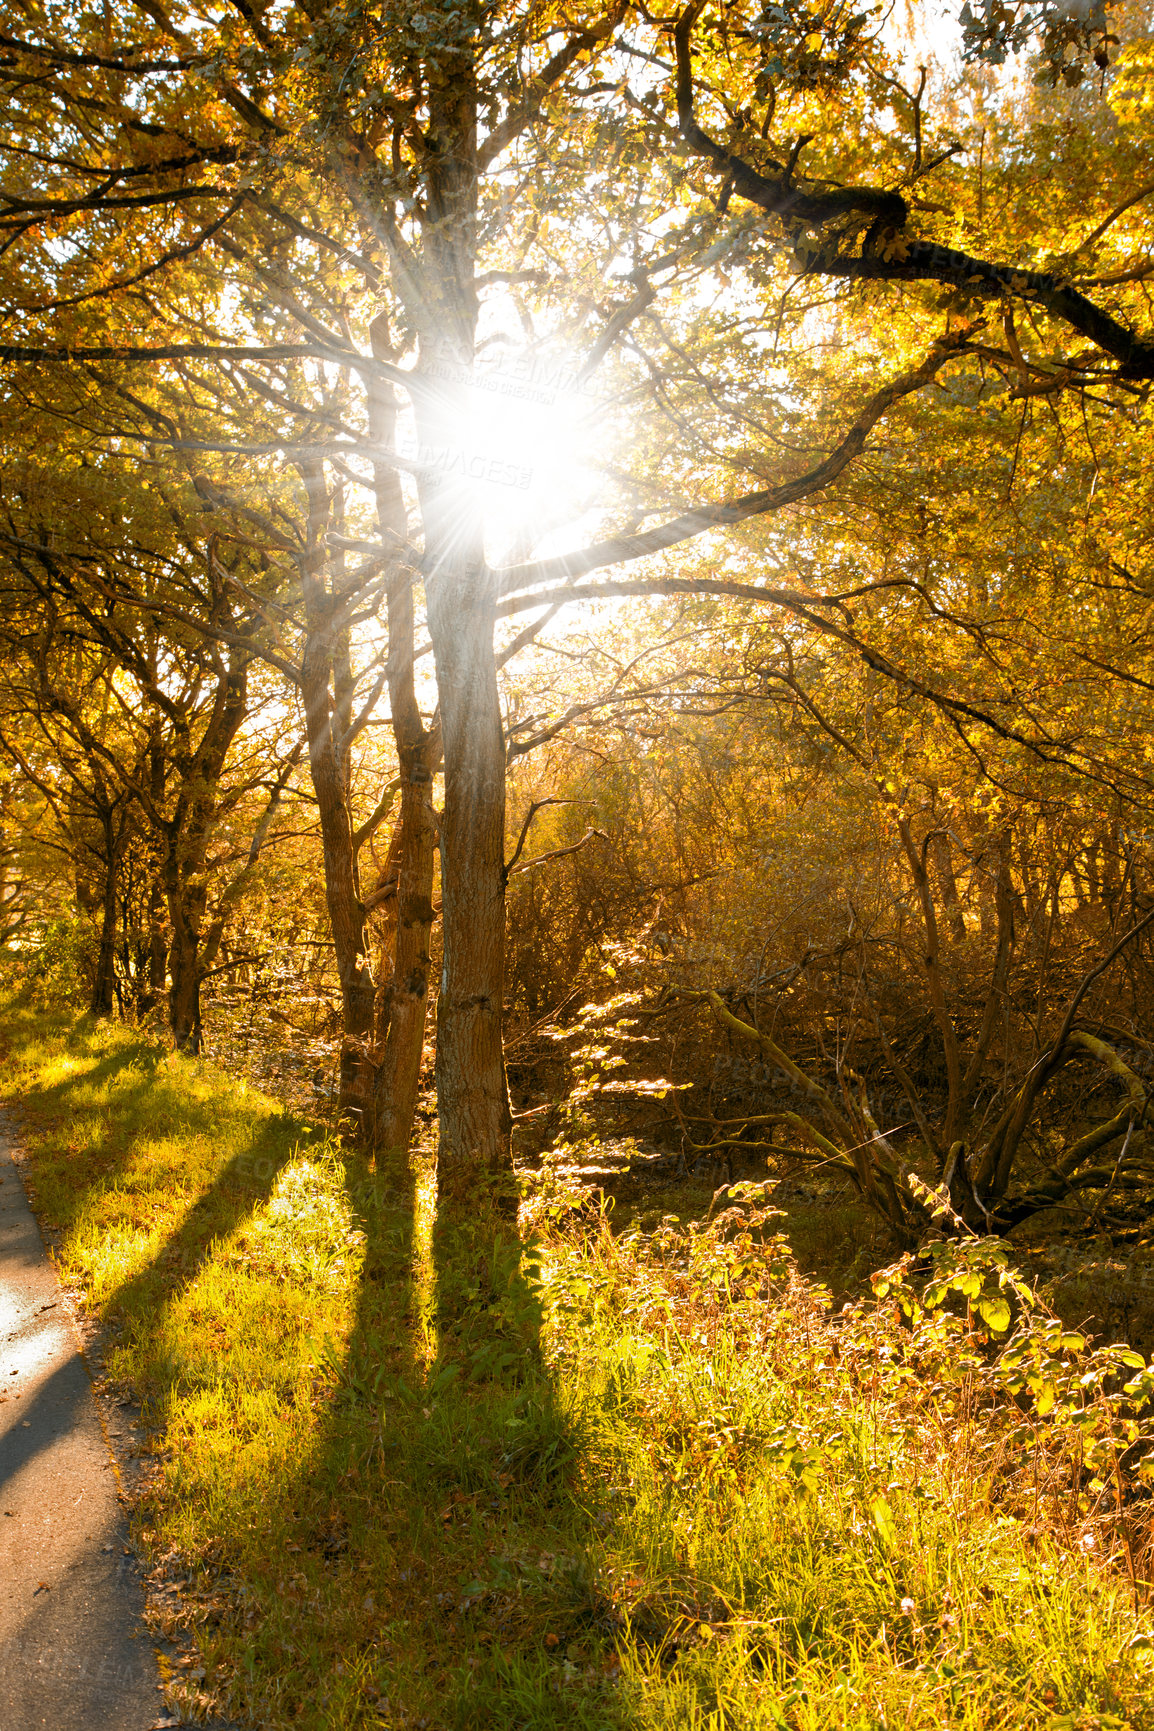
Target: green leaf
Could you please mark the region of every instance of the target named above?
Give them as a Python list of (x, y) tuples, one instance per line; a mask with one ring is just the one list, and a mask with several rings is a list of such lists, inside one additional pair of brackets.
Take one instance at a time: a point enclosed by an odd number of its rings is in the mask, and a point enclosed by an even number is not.
[(894, 1544), (896, 1535), (891, 1506), (884, 1496), (879, 1495), (870, 1501), (869, 1509), (877, 1531), (884, 1544), (888, 1547)]
[(1011, 1311), (1008, 1303), (1001, 1295), (979, 1300), (976, 1308), (983, 1321), (996, 1333), (1004, 1332), (1009, 1326), (1011, 1319)]

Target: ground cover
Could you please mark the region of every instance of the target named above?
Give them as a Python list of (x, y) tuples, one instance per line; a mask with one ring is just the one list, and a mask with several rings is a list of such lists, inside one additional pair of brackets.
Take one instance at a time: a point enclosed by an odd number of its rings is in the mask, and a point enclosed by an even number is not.
[(376, 1173), (328, 1135), (207, 1061), (174, 1057), (127, 1028), (36, 1014), (13, 1004), (4, 1011), (4, 1096), (26, 1112), (29, 1181), (65, 1278), (112, 1334), (107, 1374), (142, 1404), (151, 1472), (135, 1512), (137, 1540), (155, 1567), (151, 1616), (186, 1650), (169, 1701), (193, 1720), (217, 1706), (251, 1726), (513, 1728), (935, 1726), (1088, 1728), (1154, 1725), (1154, 1648), (1146, 1606), (1150, 1509), (1143, 1475), (1137, 1363), (1105, 1360), (1028, 1303), (996, 1259), (940, 1260), (936, 1308), (914, 1269), (896, 1270), (872, 1297), (837, 1312), (820, 1281), (799, 1274), (777, 1220), (756, 1193), (724, 1199), (708, 1224), (669, 1218), (616, 1232), (586, 1192), (543, 1174), (526, 1182), (522, 1241), (492, 1253), (465, 1228), (435, 1229), (426, 1155), (408, 1173)]

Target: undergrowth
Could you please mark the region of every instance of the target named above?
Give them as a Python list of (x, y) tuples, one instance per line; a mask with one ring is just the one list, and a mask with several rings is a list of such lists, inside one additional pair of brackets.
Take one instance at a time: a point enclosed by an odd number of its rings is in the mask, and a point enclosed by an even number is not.
[(7, 1010), (4, 1093), (25, 1110), (29, 1175), (42, 1221), (58, 1235), (60, 1271), (112, 1333), (108, 1376), (143, 1403), (153, 1470), (135, 1512), (138, 1541), (154, 1564), (153, 1620), (187, 1650), (170, 1683), (170, 1703), (192, 1720), (220, 1709), (257, 1728), (422, 1726), (450, 1731), (886, 1727), (1140, 1727), (1154, 1725), (1154, 1654), (1147, 1606), (1146, 1373), (1134, 1354), (1097, 1352), (1042, 1309), (996, 1244), (949, 1245), (879, 1275), (876, 1297), (836, 1311), (820, 1282), (801, 1275), (757, 1190), (731, 1195), (713, 1220), (618, 1232), (586, 1193), (539, 1180), (525, 1191), (522, 1249), (434, 1227), (429, 1162), (387, 1176), (208, 1062), (171, 1057), (124, 1029)]

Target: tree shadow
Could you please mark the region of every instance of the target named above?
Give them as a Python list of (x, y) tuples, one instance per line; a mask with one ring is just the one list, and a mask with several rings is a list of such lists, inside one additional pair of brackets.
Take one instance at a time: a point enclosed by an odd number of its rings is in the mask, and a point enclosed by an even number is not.
[(82, 1367), (75, 1358), (68, 1358), (44, 1378), (31, 1398), (24, 1401), (21, 1408), (22, 1424), (11, 1426), (0, 1440), (0, 1492), (7, 1488), (41, 1452), (54, 1446), (64, 1434), (78, 1424), (91, 1397), (91, 1389)]
[[(177, 1222), (101, 1301), (124, 1327), (110, 1370), (134, 1376), (146, 1416), (172, 1455), (138, 1518), (204, 1574), (218, 1610), (201, 1627), (201, 1648), (243, 1722), (341, 1728), (419, 1724), (456, 1730), (607, 1731), (632, 1719), (618, 1682), (612, 1609), (597, 1589), (597, 1525), (583, 1506), (581, 1438), (544, 1362), (534, 1248), (478, 1193), (435, 1211), (435, 1178), (427, 1162), (375, 1171), (356, 1151), (300, 1146), (305, 1127), (277, 1112), (228, 1127), (245, 1145), (212, 1172), (209, 1146), (197, 1154), (208, 1179)], [(97, 1096), (122, 1070), (107, 1129), (78, 1154), (36, 1157), (43, 1201), (46, 1166), (58, 1159), (53, 1206), (88, 1215), (97, 1231), (100, 1188), (152, 1205), (179, 1153), (181, 1130), (210, 1138), (219, 1106), (220, 1074), (191, 1069), (173, 1070), (190, 1085), (167, 1094), (163, 1067), (133, 1045), (84, 1071)], [(324, 1220), (335, 1253), (355, 1242), (359, 1268), (321, 1261), (308, 1275), (245, 1275), (246, 1243), (271, 1215), (291, 1246), (295, 1207), (311, 1172), (343, 1211)], [(124, 1127), (174, 1114), (174, 1144), (146, 1170)], [(39, 1092), (45, 1116), (67, 1107), (77, 1074)]]
[[(349, 1159), (349, 1193), (366, 1236), (366, 1255), (347, 1343), (330, 1365), (328, 1407), (294, 1494), (301, 1562), (295, 1602), (352, 1606), (333, 1626), (328, 1689), (300, 1711), (303, 1723), (330, 1726), (392, 1725), (400, 1719), (458, 1731), (549, 1730), (562, 1726), (604, 1731), (631, 1721), (618, 1689), (612, 1609), (596, 1585), (595, 1530), (574, 1481), (580, 1467), (580, 1435), (559, 1401), (542, 1354), (541, 1312), (534, 1253), (510, 1223), (476, 1202), (440, 1208), (432, 1225), (434, 1180), (429, 1170), (374, 1176)], [(299, 1647), (293, 1601), (269, 1604), (256, 1644), (261, 1672), (289, 1663)], [(289, 1691), (316, 1686), (303, 1664)]]
[[(197, 1090), (194, 1060), (176, 1060), (142, 1035), (91, 1061), (82, 1061), (56, 1081), (36, 1083), (7, 1098), (38, 1137), (32, 1176), (47, 1225), (53, 1230), (73, 1223), (98, 1192), (115, 1186), (126, 1175), (135, 1176), (140, 1164), (139, 1139), (167, 1137), (174, 1143), (171, 1162), (175, 1178), (183, 1177), (180, 1145), (194, 1139), (219, 1140), (222, 1130), (222, 1104), (210, 1085)], [(274, 1111), (269, 1113), (245, 1152), (220, 1171), (197, 1203), (183, 1236), (187, 1241), (208, 1214), (244, 1206), (245, 1194), (260, 1203), (294, 1140), (307, 1130), (300, 1119)], [(80, 1042), (96, 1025), (90, 1017), (80, 1017), (66, 1030)]]
[[(71, 1232), (140, 1226), (133, 1211), (150, 1192), (191, 1188), (191, 1199), (183, 1216), (130, 1275), (95, 1295), (105, 1318), (123, 1331), (121, 1343), (145, 1350), (160, 1337), (168, 1312), (201, 1273), (217, 1248), (267, 1204), (279, 1175), (311, 1128), (275, 1106), (254, 1113), (255, 1095), (222, 1094), (219, 1071), (199, 1060), (174, 1060), (145, 1038), (123, 1040), (116, 1049), (89, 1062), (82, 1060), (59, 1080), (32, 1085), (14, 1103), (36, 1136), (25, 1175), (35, 1191), (40, 1224), (66, 1235)], [(152, 1385), (142, 1392), (150, 1419), (164, 1416), (171, 1392), (162, 1366), (155, 1366)], [(90, 1017), (80, 1017), (67, 1030), (81, 1047), (84, 1033), (95, 1027)], [(241, 1143), (236, 1153), (213, 1170), (221, 1143)]]
[[(301, 1126), (291, 1119), (271, 1115), (246, 1149), (229, 1160), (188, 1210), (180, 1224), (141, 1268), (109, 1293), (104, 1301), (109, 1315), (120, 1318), (129, 1331), (158, 1333), (165, 1313), (195, 1281), (218, 1247), (270, 1200), (278, 1175), (296, 1152)], [(162, 1417), (171, 1388), (156, 1386), (147, 1402), (150, 1417)]]

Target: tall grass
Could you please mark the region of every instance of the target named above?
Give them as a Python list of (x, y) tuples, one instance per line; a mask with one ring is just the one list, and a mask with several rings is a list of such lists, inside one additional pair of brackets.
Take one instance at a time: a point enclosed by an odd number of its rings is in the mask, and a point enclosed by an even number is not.
[(380, 1176), (326, 1136), (205, 1062), (167, 1056), (126, 1030), (11, 1009), (4, 1014), (6, 1095), (26, 1110), (30, 1177), (42, 1219), (59, 1233), (60, 1270), (112, 1332), (109, 1377), (144, 1403), (153, 1473), (135, 1514), (138, 1540), (157, 1568), (151, 1616), (186, 1649), (170, 1683), (171, 1702), (193, 1719), (219, 1707), (252, 1725), (607, 1731), (617, 1727), (1108, 1727), (1154, 1725), (1154, 1676), (1139, 1544), (1149, 1518), (1139, 1480), (1096, 1491), (1026, 1409), (950, 1363), (929, 1321), (911, 1326), (889, 1299), (835, 1314), (820, 1283), (799, 1275), (773, 1220), (747, 1207), (696, 1231), (679, 1221), (617, 1235), (588, 1199), (537, 1183), (525, 1202), (526, 1251), (434, 1232), (429, 1167)]

